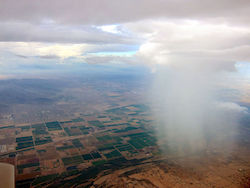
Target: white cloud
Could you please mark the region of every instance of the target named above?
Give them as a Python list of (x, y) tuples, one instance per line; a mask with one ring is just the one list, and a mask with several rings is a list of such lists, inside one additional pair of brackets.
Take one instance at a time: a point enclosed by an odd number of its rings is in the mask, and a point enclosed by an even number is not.
[(57, 56), (63, 59), (71, 57), (74, 57), (81, 56), (84, 51), (84, 50), (86, 46), (83, 44), (79, 44), (67, 45), (55, 44), (57, 45), (52, 45), (38, 48), (38, 54), (41, 56)]
[(74, 57), (81, 56), (88, 47), (88, 45), (84, 44), (54, 44), (48, 43), (20, 42), (4, 42), (0, 43), (0, 47), (1, 51), (7, 51), (19, 56), (28, 57), (39, 56), (37, 57), (44, 56), (54, 56), (63, 59), (71, 57)]
[(139, 34), (141, 33), (148, 40), (143, 44), (141, 45), (137, 55), (142, 61), (151, 65), (158, 64), (166, 64), (171, 66), (187, 68), (194, 67), (189, 65), (195, 65), (196, 68), (212, 69), (217, 70), (223, 69), (234, 70), (234, 62), (241, 61), (250, 62), (250, 46), (248, 42), (250, 39), (250, 27), (244, 27), (232, 26), (217, 24), (217, 25), (200, 22), (186, 21), (180, 22), (182, 23), (165, 21), (147, 21), (142, 21), (134, 23), (130, 23), (125, 25), (134, 32)]
[[(44, 1), (35, 1), (23, 0), (22, 2), (15, 0), (4, 1), (0, 0), (0, 27), (2, 28), (0, 34), (0, 40), (3, 41), (0, 45), (1, 54), (5, 56), (3, 63), (8, 63), (8, 59), (9, 53), (25, 57), (42, 57), (47, 58), (58, 57), (62, 59), (69, 58), (83, 59), (89, 58), (88, 53), (97, 52), (134, 51), (140, 46), (138, 51), (133, 61), (141, 62), (153, 66), (156, 64), (166, 64), (173, 67), (181, 67), (186, 69), (229, 70), (234, 70), (234, 63), (238, 61), (250, 62), (249, 52), (250, 30), (249, 21), (250, 4), (248, 0), (238, 0), (205, 1), (193, 0), (188, 1), (180, 0), (168, 0), (164, 1), (158, 0), (145, 0), (131, 1), (107, 0), (99, 1), (77, 0), (73, 2), (66, 0)], [(126, 57), (119, 57), (120, 61), (127, 61)], [(98, 56), (97, 59), (106, 58)]]
[(227, 111), (229, 111), (233, 113), (242, 113), (247, 114), (248, 112), (247, 113), (248, 109), (247, 108), (239, 105), (235, 103), (229, 102), (220, 102), (219, 104), (218, 102), (216, 106), (219, 108), (223, 109)]

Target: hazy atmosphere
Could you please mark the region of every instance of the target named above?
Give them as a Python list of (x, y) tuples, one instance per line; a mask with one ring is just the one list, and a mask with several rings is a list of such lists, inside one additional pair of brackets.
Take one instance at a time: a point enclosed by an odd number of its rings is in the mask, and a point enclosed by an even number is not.
[[(63, 181), (67, 186), (122, 187), (131, 182), (136, 187), (230, 187), (246, 187), (250, 185), (249, 179), (250, 111), (250, 0), (237, 0), (203, 1), (195, 0), (100, 0), (49, 0), (34, 1), (28, 0), (0, 0), (0, 162), (6, 162), (15, 165), (17, 186), (21, 187), (27, 184), (28, 187), (61, 186)], [(142, 169), (155, 169), (161, 178), (152, 177)], [(47, 148), (55, 148), (45, 157), (40, 153)], [(68, 147), (67, 143), (72, 141), (75, 148), (57, 149), (61, 147)], [(45, 166), (49, 164), (53, 162), (54, 168), (51, 172)], [(82, 144), (81, 150), (75, 145), (73, 139)], [(81, 155), (79, 163), (75, 164), (73, 158)], [(113, 171), (104, 175), (103, 170)], [(28, 163), (24, 161), (25, 156), (30, 159)], [(173, 164), (163, 170), (162, 166)], [(140, 165), (140, 170), (131, 167)], [(186, 180), (186, 175), (194, 179)], [(86, 175), (94, 173), (93, 178)], [(72, 164), (68, 164), (69, 156)], [(149, 178), (144, 181), (140, 177)], [(120, 169), (115, 165), (120, 163)], [(231, 170), (226, 170), (228, 164)], [(197, 164), (192, 163), (199, 159)], [(70, 182), (69, 177), (74, 179)], [(5, 137), (10, 134), (10, 138)]]

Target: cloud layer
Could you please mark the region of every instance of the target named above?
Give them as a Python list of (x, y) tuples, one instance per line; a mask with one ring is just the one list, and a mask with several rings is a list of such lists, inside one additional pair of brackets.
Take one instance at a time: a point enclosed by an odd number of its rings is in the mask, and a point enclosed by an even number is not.
[(194, 67), (189, 65), (192, 64), (197, 68), (211, 69), (216, 70), (225, 69), (230, 70), (234, 70), (234, 64), (239, 61), (244, 62), (250, 62), (250, 57), (249, 53), (250, 49), (249, 40), (250, 42), (250, 32), (249, 28), (216, 24), (209, 24), (196, 21), (168, 22), (170, 21), (142, 21), (144, 23), (128, 24), (128, 27), (132, 30), (138, 33), (142, 33), (144, 35), (148, 35), (146, 42), (141, 45), (137, 55), (143, 60), (152, 65), (159, 64), (165, 64), (176, 67), (189, 69)]
[[(48, 58), (57, 57), (61, 59), (69, 58), (86, 59), (89, 52), (101, 52), (138, 51), (136, 57), (138, 61), (150, 64), (170, 64), (178, 66), (179, 62), (186, 58), (190, 62), (221, 62), (215, 63), (214, 67), (219, 67), (227, 66), (232, 68), (232, 62), (239, 61), (249, 61), (249, 55), (246, 53), (249, 51), (250, 21), (250, 2), (246, 0), (232, 1), (234, 0), (211, 1), (185, 0), (144, 0), (134, 1), (106, 0), (102, 1), (76, 0), (72, 2), (68, 0), (42, 1), (34, 1), (26, 0), (22, 1), (14, 0), (0, 0), (0, 25), (1, 29), (0, 36), (0, 47), (1, 55), (7, 58), (1, 59), (2, 63), (8, 63), (8, 57), (12, 55), (21, 57), (24, 56), (36, 56), (39, 62), (39, 58)], [(30, 48), (30, 54), (27, 54), (25, 48)], [(22, 49), (16, 46), (23, 45)]]
[(12, 0), (1, 0), (0, 19), (4, 21), (8, 20), (9, 21), (15, 20), (33, 22), (40, 22), (43, 20), (52, 20), (58, 23), (65, 24), (93, 24), (98, 25), (113, 24), (136, 21), (145, 19), (149, 19), (163, 17), (179, 19), (204, 19), (222, 21), (230, 21), (242, 23), (249, 23), (250, 20), (249, 15), (249, 8), (250, 2), (247, 0), (240, 0), (236, 1), (232, 0), (222, 0), (218, 1), (214, 0), (207, 1), (191, 0), (186, 1), (184, 0), (139, 0), (135, 1), (131, 0), (124, 1), (118, 0), (105, 0), (101, 1), (95, 0), (77, 0), (73, 1), (65, 0), (59, 0), (51, 1), (47, 0), (39, 1), (22, 0), (24, 1)]

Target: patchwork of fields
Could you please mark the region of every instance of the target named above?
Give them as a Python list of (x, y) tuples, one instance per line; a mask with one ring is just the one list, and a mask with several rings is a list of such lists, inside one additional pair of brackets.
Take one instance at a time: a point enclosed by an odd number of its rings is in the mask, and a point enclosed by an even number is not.
[(67, 177), (75, 176), (78, 177), (76, 182), (81, 183), (87, 182), (88, 178), (80, 179), (80, 177), (92, 174), (89, 178), (94, 178), (101, 172), (108, 169), (111, 170), (117, 168), (117, 163), (120, 167), (131, 164), (131, 165), (154, 156), (159, 153), (157, 143), (152, 126), (149, 109), (145, 105), (139, 104), (131, 104), (109, 109), (99, 114), (87, 114), (67, 120), (60, 120), (48, 122), (39, 122), (32, 124), (26, 124), (6, 126), (1, 126), (1, 145), (8, 149), (0, 153), (0, 161), (14, 164), (16, 167), (16, 183), (17, 187), (43, 186), (61, 182), (65, 180), (71, 187), (70, 182), (66, 181)]

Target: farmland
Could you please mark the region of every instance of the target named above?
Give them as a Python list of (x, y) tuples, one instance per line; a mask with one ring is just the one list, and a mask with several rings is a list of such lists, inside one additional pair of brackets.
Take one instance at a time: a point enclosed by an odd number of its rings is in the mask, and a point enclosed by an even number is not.
[[(50, 86), (50, 90), (43, 90), (51, 99), (49, 104), (32, 103), (13, 107), (16, 111), (1, 117), (0, 122), (0, 162), (9, 163), (15, 165), (16, 187), (73, 187), (78, 185), (82, 187), (99, 186), (110, 186), (114, 182), (118, 185), (125, 180), (135, 185), (142, 183), (152, 186), (151, 182), (163, 182), (166, 186), (170, 182), (182, 188), (184, 184), (198, 188), (202, 183), (203, 187), (211, 187), (218, 180), (226, 187), (232, 184), (240, 185), (248, 175), (249, 153), (247, 149), (249, 140), (247, 129), (243, 126), (238, 148), (225, 158), (223, 150), (216, 150), (213, 145), (207, 150), (192, 156), (183, 157), (179, 156), (178, 150), (170, 151), (168, 143), (157, 128), (154, 114), (157, 110), (151, 109), (151, 105), (141, 99), (146, 90), (136, 84), (127, 84), (130, 80), (124, 79), (121, 84), (110, 78), (110, 80), (93, 80), (83, 81), (75, 85), (71, 82), (69, 88), (61, 88), (64, 83), (54, 87)], [(104, 182), (105, 179), (112, 182)]]
[[(2, 127), (3, 130), (15, 129), (14, 141), (7, 144), (14, 146), (15, 149), (10, 152), (1, 153), (1, 161), (10, 160), (16, 167), (16, 171), (17, 187), (21, 187), (26, 185), (31, 186), (36, 186), (48, 184), (53, 180), (62, 178), (88, 171), (95, 174), (101, 172), (104, 164), (113, 166), (118, 161), (128, 161), (136, 159), (148, 158), (158, 151), (155, 138), (150, 132), (151, 128), (150, 123), (141, 124), (143, 117), (139, 116), (126, 116), (126, 114), (135, 113), (144, 113), (145, 109), (142, 110), (140, 105), (133, 105), (132, 111), (128, 106), (124, 106), (117, 108), (112, 108), (101, 113), (95, 114), (82, 114), (81, 116), (66, 120), (58, 120), (46, 122), (39, 122), (28, 124)], [(152, 153), (149, 155), (149, 150)]]

